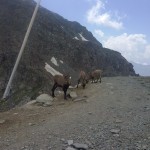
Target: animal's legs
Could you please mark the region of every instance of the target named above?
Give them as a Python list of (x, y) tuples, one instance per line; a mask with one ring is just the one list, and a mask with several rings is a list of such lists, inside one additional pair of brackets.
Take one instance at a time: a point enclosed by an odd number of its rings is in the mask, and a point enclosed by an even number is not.
[(77, 89), (80, 82), (80, 79), (78, 79), (77, 87)]
[(57, 83), (54, 83), (52, 90), (52, 97), (56, 97), (55, 96), (54, 92), (57, 87)]
[(69, 86), (67, 85), (65, 85), (63, 86), (64, 96), (65, 101), (67, 99), (66, 92), (67, 94), (67, 90)]

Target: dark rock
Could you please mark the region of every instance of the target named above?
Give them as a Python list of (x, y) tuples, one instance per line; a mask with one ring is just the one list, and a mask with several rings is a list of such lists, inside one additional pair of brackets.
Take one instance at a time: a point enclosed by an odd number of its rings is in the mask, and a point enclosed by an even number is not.
[(73, 147), (77, 149), (87, 150), (88, 149), (88, 145), (85, 144), (75, 143), (71, 145), (73, 146)]

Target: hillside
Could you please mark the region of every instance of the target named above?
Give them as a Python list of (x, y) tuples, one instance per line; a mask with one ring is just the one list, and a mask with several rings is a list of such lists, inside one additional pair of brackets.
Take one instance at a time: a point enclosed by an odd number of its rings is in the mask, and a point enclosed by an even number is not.
[[(62, 73), (66, 72), (71, 74), (73, 80), (72, 83), (74, 85), (78, 77), (78, 73), (81, 68), (88, 72), (92, 71), (93, 69), (100, 68), (103, 70), (103, 76), (114, 76), (121, 75), (123, 76), (136, 75), (134, 70), (132, 64), (127, 61), (120, 53), (109, 49), (103, 48), (102, 44), (98, 42), (91, 32), (77, 22), (72, 22), (67, 20), (61, 16), (42, 7), (40, 7), (35, 21), (22, 58), (20, 63), (14, 80), (12, 86), (12, 91), (11, 95), (16, 100), (13, 101), (13, 105), (17, 103), (24, 97), (28, 97), (32, 99), (38, 95), (39, 91), (42, 92), (44, 91), (50, 93), (50, 89), (52, 85), (52, 75), (46, 69), (47, 65)], [(0, 3), (0, 44), (0, 97), (3, 93), (9, 78), (17, 56), (23, 40), (26, 31), (35, 6), (35, 2), (31, 0), (1, 0)], [(58, 65), (53, 62), (54, 58)]]

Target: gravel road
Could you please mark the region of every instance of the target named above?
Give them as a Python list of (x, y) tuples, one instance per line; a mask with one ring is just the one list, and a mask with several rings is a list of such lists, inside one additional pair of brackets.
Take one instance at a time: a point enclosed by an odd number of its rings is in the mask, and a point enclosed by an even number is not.
[(74, 89), (79, 97), (83, 97), (87, 99), (79, 101), (74, 101), (70, 99), (66, 101), (61, 98), (64, 96), (60, 96), (55, 100), (53, 105), (49, 107), (34, 106), (30, 107), (24, 106), (20, 106), (6, 112), (0, 113), (0, 150), (65, 150), (68, 146), (69, 142), (84, 144), (88, 146), (88, 150), (150, 150), (150, 78), (138, 77), (106, 77), (102, 79), (102, 83), (89, 83), (85, 89), (80, 88)]

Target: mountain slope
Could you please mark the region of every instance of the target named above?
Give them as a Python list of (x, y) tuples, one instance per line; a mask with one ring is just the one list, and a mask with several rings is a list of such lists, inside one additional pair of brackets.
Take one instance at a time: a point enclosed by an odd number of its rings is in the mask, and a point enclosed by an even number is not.
[[(83, 26), (76, 22), (71, 22), (65, 19), (59, 15), (48, 10), (42, 7), (40, 7), (30, 34), (27, 44), (20, 63), (12, 85), (12, 94), (16, 99), (25, 95), (29, 95), (30, 98), (32, 98), (40, 91), (45, 91), (49, 92), (52, 84), (52, 75), (45, 69), (45, 65), (48, 64), (56, 70), (62, 73), (67, 72), (71, 74), (73, 81), (72, 83), (75, 84), (78, 77), (78, 73), (81, 68), (88, 72), (92, 71), (93, 69), (100, 68), (103, 70), (103, 76), (130, 75), (136, 75), (133, 68), (132, 64), (128, 62), (121, 54), (115, 51), (109, 49), (103, 48), (101, 43), (97, 41), (95, 37)], [(31, 17), (35, 7), (35, 2), (31, 0), (1, 0), (0, 3), (0, 44), (0, 89), (0, 96), (1, 96), (6, 86), (24, 37), (26, 31)], [(51, 60), (53, 56), (59, 64), (57, 67)], [(20, 94), (18, 97), (18, 93)]]

